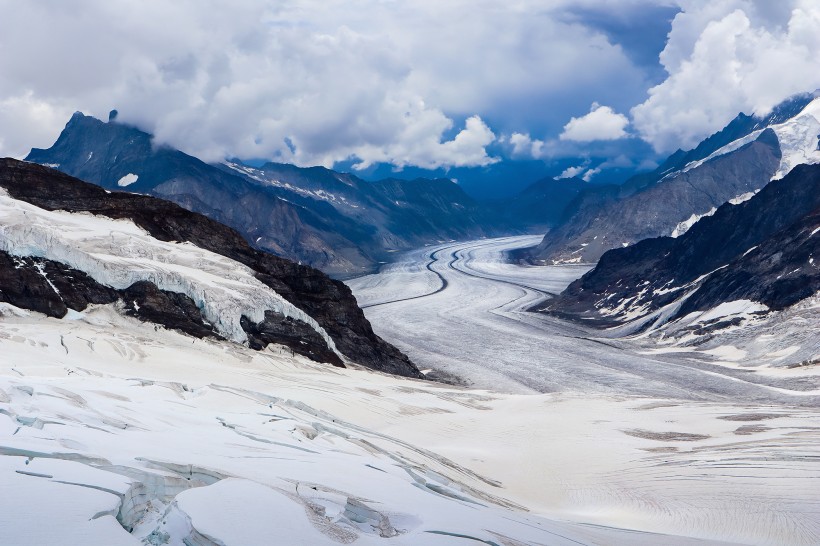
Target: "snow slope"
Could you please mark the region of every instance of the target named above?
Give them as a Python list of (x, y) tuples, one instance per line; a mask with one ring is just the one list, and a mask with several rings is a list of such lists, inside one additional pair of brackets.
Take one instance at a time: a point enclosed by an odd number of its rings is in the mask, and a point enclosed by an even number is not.
[[(818, 138), (820, 138), (820, 96), (811, 102), (798, 114), (785, 122), (770, 126), (777, 136), (782, 156), (780, 166), (772, 179), (777, 180), (781, 179), (789, 173), (796, 165), (820, 163), (820, 149), (818, 149)], [(686, 172), (699, 166), (717, 157), (728, 154), (757, 139), (765, 129), (760, 129), (719, 149), (703, 159), (687, 164), (680, 172)]]
[(722, 542), (753, 544), (813, 544), (820, 540), (820, 500), (815, 461), (820, 455), (817, 409), (586, 394), (503, 395), (320, 365), (272, 348), (259, 352), (223, 342), (197, 340), (119, 315), (108, 307), (94, 307), (66, 322), (3, 306), (0, 327), (0, 520), (3, 542), (20, 546), (50, 544), (202, 544), (251, 545), (286, 544), (574, 544), (685, 545)]
[(294, 306), (257, 279), (250, 268), (223, 256), (202, 249), (191, 244), (158, 241), (129, 220), (113, 220), (106, 217), (57, 211), (51, 212), (12, 198), (0, 188), (0, 249), (16, 256), (31, 256), (48, 258), (85, 272), (98, 282), (120, 290), (140, 281), (150, 281), (160, 289), (187, 294), (197, 305), (206, 319), (225, 337), (239, 343), (246, 342), (247, 336), (239, 323), (243, 314), (256, 323), (264, 320), (264, 311), (269, 310), (301, 320), (318, 331), (331, 349), (335, 347), (329, 336), (313, 318)]

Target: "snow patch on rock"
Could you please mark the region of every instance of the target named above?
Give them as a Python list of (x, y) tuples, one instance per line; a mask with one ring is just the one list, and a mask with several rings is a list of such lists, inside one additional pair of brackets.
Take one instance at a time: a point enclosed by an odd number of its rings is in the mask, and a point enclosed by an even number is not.
[[(820, 163), (820, 149), (818, 149), (818, 140), (820, 136), (820, 97), (810, 103), (796, 116), (782, 123), (770, 127), (777, 135), (782, 155), (780, 165), (772, 180), (778, 180), (784, 177), (796, 166), (800, 164), (813, 164)], [(732, 152), (757, 139), (765, 129), (761, 129), (753, 132), (722, 147), (702, 160), (694, 161), (687, 164), (680, 172), (686, 172), (700, 166), (709, 161)]]
[(743, 314), (749, 314), (759, 312), (766, 312), (770, 309), (764, 304), (745, 299), (728, 302), (725, 302), (710, 310), (703, 313), (698, 319), (699, 322), (705, 322), (719, 318)]
[(117, 185), (121, 187), (126, 187), (138, 181), (138, 175), (130, 173), (122, 177), (118, 180)]
[(670, 236), (673, 238), (679, 237), (685, 233), (699, 220), (705, 217), (712, 216), (718, 209), (714, 207), (703, 214), (692, 214), (688, 219), (681, 222), (674, 228)]

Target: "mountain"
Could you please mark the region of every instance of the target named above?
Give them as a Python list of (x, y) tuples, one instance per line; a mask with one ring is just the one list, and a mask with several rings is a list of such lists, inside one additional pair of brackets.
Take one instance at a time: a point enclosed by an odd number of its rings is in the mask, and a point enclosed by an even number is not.
[[(509, 157), (508, 150), (496, 143), (487, 148), (488, 154), (500, 156), (502, 160), (483, 166), (462, 167), (451, 166), (432, 169), (410, 166), (404, 166), (401, 171), (395, 171), (395, 166), (384, 163), (378, 163), (364, 169), (356, 171), (358, 176), (369, 181), (393, 177), (409, 180), (420, 178), (436, 179), (445, 178), (455, 180), (467, 194), (481, 202), (505, 201), (522, 192), (535, 181), (539, 181), (581, 164), (598, 165), (606, 162), (609, 157), (605, 155), (600, 157), (586, 155), (582, 158), (577, 157), (553, 158), (547, 163), (542, 159), (526, 159), (519, 157)], [(619, 184), (638, 172), (636, 166), (624, 166), (607, 167), (595, 175), (592, 184)], [(635, 156), (654, 155), (649, 145), (636, 140), (628, 155)], [(354, 168), (356, 162), (350, 161), (341, 163), (336, 167), (349, 172)]]
[(514, 197), (499, 204), (505, 219), (510, 224), (527, 231), (543, 231), (550, 228), (560, 222), (564, 215), (566, 209), (580, 193), (589, 187), (588, 183), (577, 177), (561, 179), (547, 177), (537, 181), (527, 187)]
[(601, 326), (614, 326), (630, 323), (639, 328), (657, 328), (671, 321), (696, 321), (698, 331), (703, 335), (705, 326), (719, 329), (738, 325), (740, 318), (725, 320), (730, 315), (781, 311), (817, 294), (820, 286), (820, 165), (799, 165), (784, 178), (772, 181), (753, 197), (741, 203), (721, 205), (711, 216), (702, 218), (680, 237), (663, 237), (647, 239), (626, 248), (610, 250), (603, 255), (595, 268), (573, 283), (557, 298), (546, 303), (541, 309), (547, 312)]
[(417, 247), (427, 243), (465, 237), (473, 238), (498, 233), (496, 219), (449, 180), (383, 181), (370, 184), (353, 176), (318, 168), (302, 169), (290, 165), (268, 164), (257, 170), (233, 161), (224, 165), (210, 165), (177, 150), (154, 144), (151, 135), (136, 128), (111, 121), (107, 123), (76, 112), (53, 146), (47, 150), (33, 149), (26, 160), (49, 166), (107, 189), (147, 194), (169, 200), (234, 228), (256, 247), (290, 259), (311, 265), (337, 277), (347, 277), (371, 271), (393, 251)]
[(817, 136), (820, 132), (820, 101), (815, 94), (804, 94), (785, 101), (764, 118), (741, 114), (724, 129), (703, 141), (697, 148), (688, 152), (679, 151), (672, 155), (656, 171), (635, 176), (620, 186), (610, 185), (590, 188), (580, 193), (568, 207), (563, 220), (528, 256), (533, 263), (589, 263), (597, 261), (607, 250), (633, 244), (643, 238), (682, 234), (699, 218), (713, 213), (724, 202), (747, 199), (774, 178), (781, 178), (797, 164), (820, 161), (820, 155), (817, 151)]
[(224, 339), (262, 349), (271, 343), (283, 345), (314, 360), (343, 366), (345, 361), (404, 376), (422, 377), (407, 357), (375, 335), (347, 286), (314, 269), (250, 247), (238, 232), (204, 216), (157, 198), (102, 189), (46, 167), (10, 159), (0, 160), (0, 215), (0, 301), (60, 318), (84, 311), (90, 305), (116, 305), (129, 315), (201, 338)]
[(239, 174), (259, 186), (297, 194), (304, 198), (328, 203), (341, 215), (373, 230), (373, 255), (386, 260), (389, 252), (419, 247), (432, 241), (482, 237), (488, 234), (503, 232), (503, 228), (497, 226), (499, 220), (490, 209), (479, 204), (449, 179), (427, 179), (403, 180), (392, 178), (368, 182), (350, 174), (333, 171), (322, 167), (302, 168), (290, 164), (266, 163), (257, 169), (235, 160), (223, 163), (222, 168)]

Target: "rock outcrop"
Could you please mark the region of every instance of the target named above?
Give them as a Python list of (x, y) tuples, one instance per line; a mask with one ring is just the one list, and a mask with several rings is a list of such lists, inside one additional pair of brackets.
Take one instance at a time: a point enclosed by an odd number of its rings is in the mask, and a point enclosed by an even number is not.
[(632, 244), (642, 239), (681, 233), (700, 217), (710, 214), (726, 201), (743, 199), (759, 190), (774, 178), (782, 178), (796, 163), (812, 163), (820, 160), (815, 152), (818, 143), (810, 138), (820, 132), (820, 106), (815, 92), (795, 96), (776, 107), (765, 118), (740, 114), (723, 129), (704, 140), (695, 149), (685, 152), (679, 149), (654, 171), (637, 175), (620, 185), (591, 186), (581, 191), (566, 208), (561, 220), (539, 245), (525, 254), (529, 262), (537, 264), (566, 263), (594, 263), (608, 250)]
[(583, 319), (585, 323), (609, 326), (650, 317), (663, 308), (667, 309), (665, 316), (656, 319), (667, 321), (682, 317), (692, 312), (712, 309), (723, 303), (742, 300), (757, 302), (773, 310), (783, 309), (817, 293), (820, 288), (820, 165), (800, 165), (783, 179), (772, 181), (755, 196), (739, 204), (724, 204), (711, 216), (702, 218), (679, 238), (663, 237), (647, 239), (629, 247), (607, 251), (594, 269), (570, 285), (559, 297), (544, 304), (542, 310), (565, 317)]
[[(329, 335), (338, 351), (353, 362), (373, 369), (411, 377), (422, 376), (405, 354), (376, 336), (346, 285), (311, 267), (298, 264), (251, 247), (237, 231), (173, 203), (149, 196), (109, 191), (40, 165), (3, 158), (0, 162), (0, 186), (13, 198), (46, 210), (85, 212), (113, 219), (129, 219), (159, 241), (187, 242), (240, 263), (252, 270), (257, 279), (316, 321)], [(197, 313), (194, 304), (177, 294), (167, 293), (143, 284), (128, 287), (125, 291), (114, 291), (61, 264), (38, 261), (32, 258), (23, 272), (16, 274), (9, 269), (1, 279), (8, 279), (9, 285), (0, 285), (0, 290), (9, 291), (23, 307), (42, 311), (53, 316), (63, 316), (68, 308), (81, 311), (88, 303), (107, 303), (121, 298), (127, 310), (142, 318), (180, 329), (196, 336), (215, 335)], [(324, 342), (320, 344), (297, 322), (268, 313), (260, 324), (245, 321), (250, 343), (258, 347), (270, 342), (287, 344), (296, 352), (321, 360), (341, 363)], [(47, 275), (48, 281), (37, 273), (39, 267), (59, 274)], [(3, 269), (14, 268), (15, 257), (8, 257)], [(49, 281), (55, 284), (56, 290), (47, 285)]]

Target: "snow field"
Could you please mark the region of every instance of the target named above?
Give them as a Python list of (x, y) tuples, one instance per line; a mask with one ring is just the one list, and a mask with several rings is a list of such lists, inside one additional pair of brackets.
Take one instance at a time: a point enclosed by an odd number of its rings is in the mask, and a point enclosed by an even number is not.
[[(646, 409), (651, 400), (563, 395), (508, 396), (324, 366), (274, 350), (259, 352), (222, 342), (197, 340), (127, 318), (102, 305), (69, 322), (4, 309), (0, 333), (0, 487), (20, 494), (0, 496), (0, 527), (9, 543), (155, 544), (214, 543), (253, 545), (280, 541), (291, 544), (460, 544), (469, 539), (502, 544), (697, 544), (717, 538), (764, 537), (769, 544), (814, 539), (816, 489), (803, 486), (812, 466), (797, 460), (788, 480), (772, 481), (773, 462), (751, 470), (755, 480), (738, 479), (724, 463), (762, 455), (775, 462), (786, 439), (810, 455), (820, 443), (805, 423), (815, 415), (805, 410), (789, 412), (751, 448), (734, 448), (736, 423), (718, 417), (747, 411), (732, 406), (687, 404)], [(795, 525), (771, 527), (763, 514), (779, 517), (766, 503), (776, 494), (801, 501), (788, 516)], [(720, 488), (718, 519), (702, 518), (710, 506), (688, 500)], [(694, 441), (658, 440), (669, 430), (705, 436)], [(707, 462), (689, 471), (668, 463), (693, 459)], [(694, 411), (714, 418), (696, 425)]]

